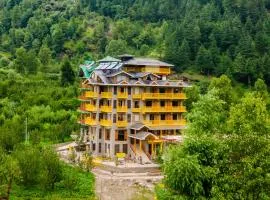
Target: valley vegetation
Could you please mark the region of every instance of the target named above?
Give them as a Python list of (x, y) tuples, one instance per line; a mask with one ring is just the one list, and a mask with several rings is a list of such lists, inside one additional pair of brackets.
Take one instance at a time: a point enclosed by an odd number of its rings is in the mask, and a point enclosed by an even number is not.
[[(31, 198), (49, 198), (52, 194), (56, 198), (63, 198), (72, 195), (76, 198), (93, 197), (93, 175), (63, 165), (49, 147), (53, 144), (71, 141), (70, 135), (79, 132), (76, 109), (79, 105), (77, 98), (79, 91), (78, 66), (86, 60), (97, 60), (107, 55), (115, 56), (125, 53), (141, 56), (158, 58), (173, 64), (175, 73), (201, 74), (206, 77), (188, 91), (189, 99), (186, 103), (189, 110), (187, 117), (190, 125), (186, 131), (187, 138), (182, 146), (172, 147), (164, 156), (164, 171), (167, 177), (162, 188), (157, 187), (158, 199), (269, 199), (269, 104), (268, 87), (270, 83), (270, 18), (269, 14), (270, 4), (269, 0), (150, 0), (25, 0), (0, 0), (0, 164), (0, 191), (5, 195), (9, 194), (15, 198), (22, 194)], [(28, 124), (29, 142), (25, 142), (25, 133), (26, 119)], [(51, 174), (53, 168), (56, 174)], [(32, 177), (27, 176), (31, 171)]]

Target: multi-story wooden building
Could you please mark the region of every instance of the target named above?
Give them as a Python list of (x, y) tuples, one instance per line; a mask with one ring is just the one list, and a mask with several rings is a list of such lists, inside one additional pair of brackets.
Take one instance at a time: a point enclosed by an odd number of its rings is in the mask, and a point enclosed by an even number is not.
[(142, 58), (135, 58), (129, 55), (123, 55), (118, 58), (107, 57), (97, 62), (96, 68), (92, 66), (83, 68), (82, 72), (89, 70), (88, 77), (84, 77), (81, 87), (81, 104), (80, 109), (81, 115), (79, 123), (82, 125), (81, 131), (84, 136), (87, 146), (94, 155), (103, 156), (114, 157), (117, 153), (122, 152), (134, 158), (141, 157), (146, 160), (156, 154), (158, 148), (161, 149), (163, 142), (171, 136), (172, 138), (179, 133), (185, 128), (186, 122), (183, 115), (186, 111), (183, 101), (187, 98), (183, 92), (183, 88), (189, 85), (181, 80), (168, 80), (168, 75), (170, 75), (172, 65), (157, 60)]

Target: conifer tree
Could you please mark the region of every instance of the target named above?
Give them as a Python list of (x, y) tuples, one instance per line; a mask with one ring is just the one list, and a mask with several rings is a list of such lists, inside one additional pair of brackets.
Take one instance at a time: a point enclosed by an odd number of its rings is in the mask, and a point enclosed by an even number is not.
[(72, 68), (70, 63), (66, 58), (63, 64), (62, 63), (61, 72), (61, 85), (64, 86), (71, 84), (73, 84), (75, 80), (75, 73)]

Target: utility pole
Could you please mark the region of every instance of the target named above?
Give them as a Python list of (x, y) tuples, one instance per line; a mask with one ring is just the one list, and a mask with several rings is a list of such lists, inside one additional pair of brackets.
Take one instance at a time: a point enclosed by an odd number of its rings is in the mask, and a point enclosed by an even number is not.
[(25, 125), (25, 144), (28, 144), (29, 140), (28, 129), (28, 119), (26, 116)]

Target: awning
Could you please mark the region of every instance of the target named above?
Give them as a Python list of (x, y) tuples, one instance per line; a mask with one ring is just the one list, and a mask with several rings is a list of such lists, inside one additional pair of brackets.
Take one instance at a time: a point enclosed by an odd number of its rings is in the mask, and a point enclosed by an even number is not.
[(183, 142), (183, 136), (179, 135), (165, 135), (167, 136), (162, 136), (162, 138), (164, 141), (165, 142), (177, 142), (178, 143)]
[(147, 136), (148, 138), (149, 136), (155, 138), (153, 139), (158, 139), (158, 137), (152, 133), (148, 132), (139, 132), (135, 134), (129, 134), (129, 137), (134, 138), (140, 140), (146, 140)]
[(140, 130), (145, 127), (149, 129), (150, 128), (145, 125), (146, 124), (140, 123), (134, 123), (136, 124), (132, 124), (130, 128), (130, 129), (139, 130)]

